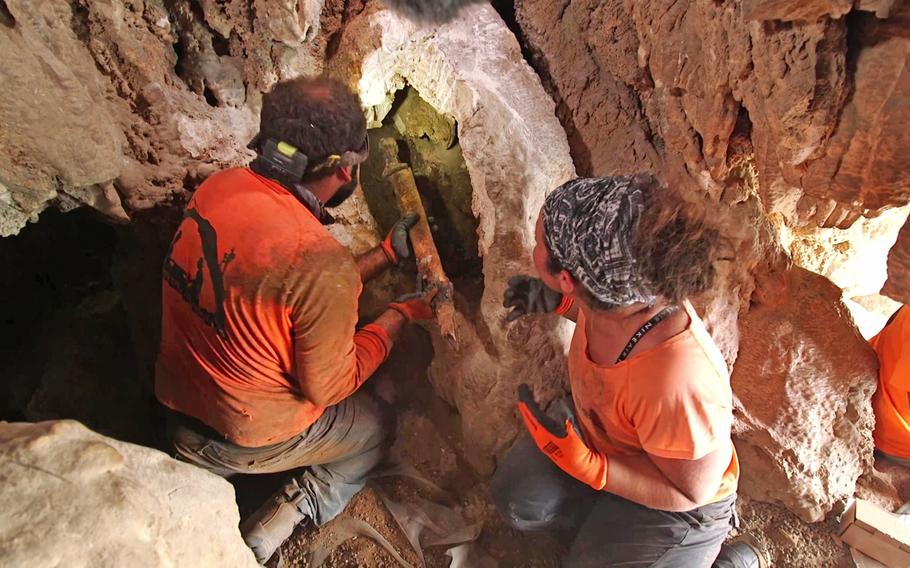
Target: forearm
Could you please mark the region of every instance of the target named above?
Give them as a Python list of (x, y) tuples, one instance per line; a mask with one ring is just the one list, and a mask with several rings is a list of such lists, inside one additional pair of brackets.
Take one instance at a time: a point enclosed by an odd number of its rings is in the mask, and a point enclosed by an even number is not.
[(363, 283), (370, 281), (392, 265), (387, 255), (381, 246), (378, 246), (356, 257), (356, 263), (361, 279)]
[(403, 314), (396, 310), (392, 309), (387, 309), (374, 320), (373, 324), (379, 326), (385, 330), (392, 342), (395, 342), (400, 335), (402, 330), (407, 325), (408, 320)]
[(667, 511), (688, 511), (705, 504), (695, 502), (675, 486), (645, 454), (626, 455), (622, 454), (609, 454), (609, 473), (604, 490), (650, 508)]

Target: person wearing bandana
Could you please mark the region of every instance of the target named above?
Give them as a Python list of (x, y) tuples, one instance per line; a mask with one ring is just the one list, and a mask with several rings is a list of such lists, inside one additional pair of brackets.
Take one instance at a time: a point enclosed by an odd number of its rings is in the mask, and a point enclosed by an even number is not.
[(714, 281), (719, 235), (685, 201), (651, 175), (570, 180), (548, 195), (538, 217), (533, 258), (539, 277), (519, 276), (511, 278), (504, 300), (510, 322), (531, 314), (553, 313), (576, 322), (568, 357), (568, 380), (572, 396), (553, 402), (544, 413), (527, 384), (519, 386), (519, 411), (527, 429), (501, 461), (492, 481), (493, 500), (506, 521), (520, 530), (561, 529), (573, 535), (563, 566), (686, 567), (767, 565), (767, 555), (753, 538), (722, 546), (734, 522), (739, 465), (731, 437), (733, 398), (725, 361), (687, 298), (709, 289)]
[(300, 78), (278, 84), (263, 97), (259, 132), (250, 147), (258, 154), (249, 167), (227, 169), (211, 176), (192, 195), (164, 265), (162, 339), (156, 367), (156, 397), (166, 408), (169, 437), (178, 458), (221, 475), (271, 473), (302, 469), (240, 527), (243, 537), (263, 564), (301, 521), (309, 520), (320, 526), (340, 513), (381, 459), (386, 431), (378, 405), (360, 388), (387, 356), (402, 328), (410, 321), (433, 318), (431, 291), (394, 302), (373, 322), (358, 328), (358, 301), (363, 283), (410, 255), (408, 233), (417, 217), (400, 219), (380, 246), (356, 258), (330, 235), (325, 226), (333, 221), (328, 211), (350, 197), (359, 182), (359, 166), (368, 156), (365, 118), (358, 97), (341, 83), (325, 78)]

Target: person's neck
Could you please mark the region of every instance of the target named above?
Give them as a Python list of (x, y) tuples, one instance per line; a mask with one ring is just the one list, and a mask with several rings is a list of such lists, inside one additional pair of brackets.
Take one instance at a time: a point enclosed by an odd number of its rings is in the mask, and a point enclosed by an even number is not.
[[(582, 301), (582, 307), (585, 318), (585, 331), (587, 338), (589, 355), (596, 364), (612, 365), (632, 337), (645, 323), (671, 304), (660, 297), (653, 305), (641, 303), (610, 310), (595, 310)], [(682, 332), (687, 328), (689, 321), (686, 312), (680, 309), (668, 317), (641, 339), (631, 353), (635, 354), (645, 351)]]
[(659, 299), (652, 305), (640, 303), (608, 310), (597, 310), (585, 305), (586, 321), (590, 330), (595, 331), (599, 334), (621, 335), (628, 330), (630, 336), (655, 315), (669, 305), (665, 300)]
[(326, 203), (334, 194), (338, 188), (338, 184), (334, 182), (331, 178), (325, 178), (315, 181), (303, 182), (302, 185), (308, 190), (322, 203)]

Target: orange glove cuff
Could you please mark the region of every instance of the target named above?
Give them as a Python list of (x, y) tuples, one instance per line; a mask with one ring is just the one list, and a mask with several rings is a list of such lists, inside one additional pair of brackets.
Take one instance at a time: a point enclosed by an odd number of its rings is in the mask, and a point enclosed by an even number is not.
[(386, 237), (380, 244), (380, 246), (385, 254), (387, 258), (392, 265), (398, 265), (399, 260), (395, 252), (391, 242), (391, 231)]
[(538, 421), (524, 402), (520, 402), (518, 406), (523, 419), (529, 432), (539, 449), (546, 455), (559, 467), (568, 474), (596, 490), (603, 490), (607, 483), (608, 475), (608, 460), (606, 456), (588, 448), (575, 430), (570, 420), (565, 420), (566, 436), (562, 437), (555, 435), (542, 425)]
[(397, 311), (405, 317), (410, 322), (417, 320), (427, 320), (432, 319), (434, 315), (432, 307), (426, 302), (419, 300), (412, 300), (405, 302), (398, 302), (389, 304), (388, 308)]
[(556, 309), (554, 313), (561, 316), (564, 315), (570, 311), (574, 305), (574, 297), (568, 294), (564, 294), (561, 302)]

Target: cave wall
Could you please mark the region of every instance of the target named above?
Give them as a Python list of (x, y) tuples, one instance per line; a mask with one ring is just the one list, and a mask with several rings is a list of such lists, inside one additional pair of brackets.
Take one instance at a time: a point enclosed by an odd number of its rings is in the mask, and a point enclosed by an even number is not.
[(256, 131), (260, 95), (277, 80), (321, 71), (326, 47), (343, 16), (344, 2), (329, 3), (322, 17), (322, 33), (316, 34), (321, 18), (312, 1), (288, 3), (280, 0), (234, 1), (147, 0), (129, 1), (50, 0), (36, 4), (25, 0), (4, 0), (5, 16), (0, 22), (0, 50), (4, 55), (0, 73), (0, 175), (0, 236), (13, 234), (50, 204), (66, 208), (86, 204), (117, 220), (181, 196), (216, 169), (248, 160), (245, 144)]
[[(478, 6), (438, 29), (405, 21), (373, 1), (241, 0), (46, 1), (0, 0), (0, 124), (0, 235), (13, 235), (49, 205), (66, 210), (84, 204), (119, 222), (141, 219), (151, 210), (179, 206), (210, 172), (249, 160), (245, 145), (255, 131), (260, 95), (279, 79), (326, 71), (357, 87), (373, 123), (389, 112), (394, 92), (409, 83), (437, 110), (454, 117), (472, 183), (485, 285), (481, 300), (460, 310), (461, 352), (435, 340), (434, 386), (460, 411), (478, 470), (485, 471), (518, 429), (513, 412), (514, 387), (522, 377), (533, 377), (540, 397), (551, 398), (565, 386), (561, 355), (567, 330), (544, 320), (505, 327), (499, 302), (509, 274), (532, 271), (533, 221), (545, 192), (570, 176), (648, 170), (708, 200), (731, 241), (717, 290), (696, 301), (732, 369), (737, 402), (737, 441), (743, 457), (744, 489), (754, 497), (781, 503), (813, 521), (848, 494), (871, 458), (869, 395), (874, 388), (875, 362), (834, 287), (797, 266), (823, 271), (811, 247), (835, 248), (838, 232), (910, 201), (908, 157), (910, 2), (881, 0), (644, 0), (516, 0), (519, 44), (490, 6)], [(143, 302), (159, 286), (155, 253), (139, 260), (148, 277), (127, 277), (136, 297), (124, 299), (136, 337), (155, 336), (156, 311)], [(356, 252), (376, 244), (379, 232), (361, 194), (344, 207), (333, 233)], [(899, 301), (910, 297), (904, 278), (910, 258), (910, 228), (905, 228), (892, 249), (885, 293)], [(783, 238), (798, 230), (802, 248)], [(772, 487), (759, 490), (761, 477), (776, 480)], [(162, 249), (160, 238), (136, 239)], [(813, 431), (792, 431), (793, 425), (813, 424)]]

